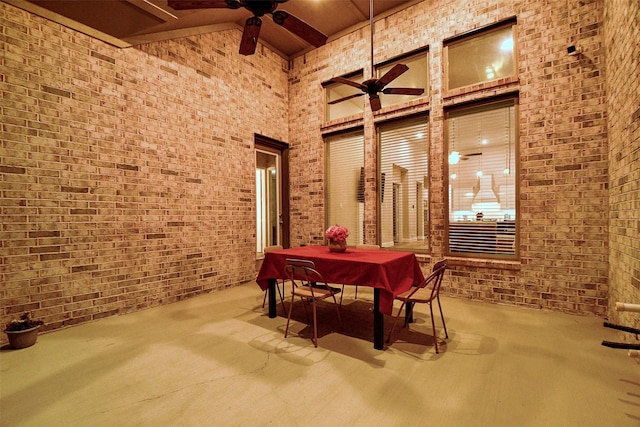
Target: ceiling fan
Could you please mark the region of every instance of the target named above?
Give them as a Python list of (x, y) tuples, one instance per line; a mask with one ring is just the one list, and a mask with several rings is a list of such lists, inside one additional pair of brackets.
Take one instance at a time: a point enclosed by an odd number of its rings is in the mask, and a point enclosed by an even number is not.
[(476, 153), (460, 154), (460, 159), (463, 160), (468, 160), (473, 157), (478, 156), (480, 156), (484, 153), (480, 152), (474, 152)]
[(460, 152), (453, 150), (449, 155), (449, 164), (453, 165), (458, 164), (460, 160), (468, 160), (473, 157), (482, 155), (482, 152), (478, 152), (465, 154), (461, 154)]
[(328, 102), (329, 105), (335, 104), (357, 97), (365, 95), (369, 95), (369, 100), (372, 111), (377, 111), (381, 109), (381, 102), (378, 93), (404, 95), (420, 95), (424, 93), (424, 88), (386, 88), (386, 86), (409, 69), (409, 67), (403, 64), (397, 64), (384, 74), (381, 78), (377, 79), (374, 76), (373, 47), (373, 35), (374, 31), (373, 14), (373, 0), (370, 0), (370, 30), (371, 70), (372, 78), (360, 83), (341, 77), (334, 77), (329, 81), (345, 84), (360, 89), (362, 93), (353, 94), (345, 97)]
[(175, 10), (182, 10), (208, 8), (224, 8), (235, 9), (244, 8), (250, 11), (253, 15), (246, 20), (244, 27), (239, 53), (243, 55), (252, 55), (255, 51), (262, 23), (262, 16), (270, 14), (274, 22), (316, 47), (320, 47), (326, 43), (328, 37), (300, 19), (283, 10), (276, 10), (280, 3), (284, 3), (289, 0), (264, 1), (260, 0), (168, 0), (168, 5)]

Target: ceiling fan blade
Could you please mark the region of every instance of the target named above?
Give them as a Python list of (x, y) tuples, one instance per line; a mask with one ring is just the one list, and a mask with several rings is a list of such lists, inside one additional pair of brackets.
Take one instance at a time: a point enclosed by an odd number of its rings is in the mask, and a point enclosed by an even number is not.
[(381, 109), (381, 102), (378, 95), (376, 94), (370, 94), (369, 98), (371, 109), (373, 112), (377, 111)]
[(398, 77), (409, 69), (409, 67), (403, 64), (397, 64), (387, 72), (377, 81), (376, 85), (379, 91), (392, 81)]
[(421, 95), (424, 93), (424, 89), (420, 88), (387, 88), (382, 91), (385, 94), (411, 95)]
[(243, 55), (250, 55), (254, 54), (257, 44), (258, 37), (261, 29), (262, 21), (258, 16), (253, 16), (249, 17), (245, 23), (239, 53)]
[(224, 8), (237, 9), (243, 6), (237, 1), (233, 0), (168, 0), (168, 6), (176, 10), (187, 10), (191, 9), (212, 8)]
[(280, 10), (272, 13), (272, 17), (274, 22), (316, 47), (323, 46), (327, 40), (327, 36), (322, 33), (303, 21), (285, 11)]
[(358, 94), (354, 94), (328, 102), (328, 104), (332, 105), (335, 104), (354, 98), (359, 97), (364, 95), (364, 93), (356, 93)]
[(354, 87), (366, 92), (366, 87), (361, 84), (345, 78), (341, 77), (335, 77), (330, 80), (336, 83), (340, 83)]

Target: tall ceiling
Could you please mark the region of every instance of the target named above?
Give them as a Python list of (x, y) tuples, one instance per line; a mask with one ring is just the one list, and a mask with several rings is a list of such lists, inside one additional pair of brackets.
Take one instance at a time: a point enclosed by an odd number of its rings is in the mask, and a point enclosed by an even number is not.
[[(150, 42), (236, 28), (241, 31), (246, 21), (252, 14), (245, 8), (235, 9), (221, 8), (189, 10), (176, 10), (168, 6), (167, 0), (3, 0), (9, 3), (119, 47), (127, 47)], [(369, 24), (370, 0), (291, 0), (279, 4), (277, 10), (283, 10), (307, 23), (332, 39)], [(311, 45), (274, 22), (265, 14), (258, 41), (267, 45), (286, 58), (292, 58), (314, 49)], [(373, 0), (374, 20), (384, 17), (417, 3), (423, 0)]]

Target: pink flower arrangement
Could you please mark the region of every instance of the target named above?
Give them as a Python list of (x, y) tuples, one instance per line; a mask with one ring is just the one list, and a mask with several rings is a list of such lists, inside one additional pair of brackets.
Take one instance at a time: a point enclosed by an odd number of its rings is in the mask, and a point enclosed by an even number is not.
[(349, 236), (349, 232), (347, 228), (343, 226), (337, 225), (333, 225), (326, 230), (325, 235), (328, 239), (333, 240), (337, 242), (342, 242), (346, 241), (347, 237)]

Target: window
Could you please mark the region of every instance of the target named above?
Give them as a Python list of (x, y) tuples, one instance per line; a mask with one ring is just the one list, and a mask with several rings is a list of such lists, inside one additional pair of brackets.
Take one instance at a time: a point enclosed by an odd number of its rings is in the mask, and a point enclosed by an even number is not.
[(353, 133), (334, 136), (326, 138), (326, 191), (327, 197), (326, 208), (327, 226), (338, 224), (345, 226), (349, 231), (348, 244), (352, 246), (363, 242), (364, 206), (364, 187), (363, 176), (364, 154), (364, 137), (362, 131)]
[(488, 104), (456, 109), (447, 112), (445, 121), (448, 156), (448, 211), (449, 253), (516, 256), (517, 193), (517, 133), (516, 114), (517, 100), (510, 99)]
[(428, 219), (429, 215), (428, 204), (428, 150), (429, 144), (427, 115), (383, 124), (379, 127), (380, 155), (380, 172), (379, 181), (380, 203), (380, 234), (381, 246), (415, 250), (428, 250)]
[(420, 88), (424, 89), (424, 94), (416, 96), (409, 95), (385, 94), (381, 93), (380, 97), (382, 108), (390, 106), (412, 101), (429, 95), (428, 90), (428, 59), (427, 50), (404, 58), (397, 59), (379, 66), (376, 68), (377, 74), (377, 78), (381, 77), (397, 64), (403, 64), (409, 67), (407, 71), (392, 81), (386, 88)]
[(511, 22), (468, 36), (458, 38), (446, 42), (444, 47), (446, 84), (447, 90), (493, 81), (516, 75), (515, 34), (516, 22)]
[[(326, 121), (330, 121), (358, 114), (363, 114), (364, 110), (364, 104), (365, 94), (357, 88), (346, 84), (329, 82), (324, 84), (326, 100)], [(364, 75), (360, 72), (355, 74), (344, 76), (343, 77), (358, 83), (362, 83)]]

